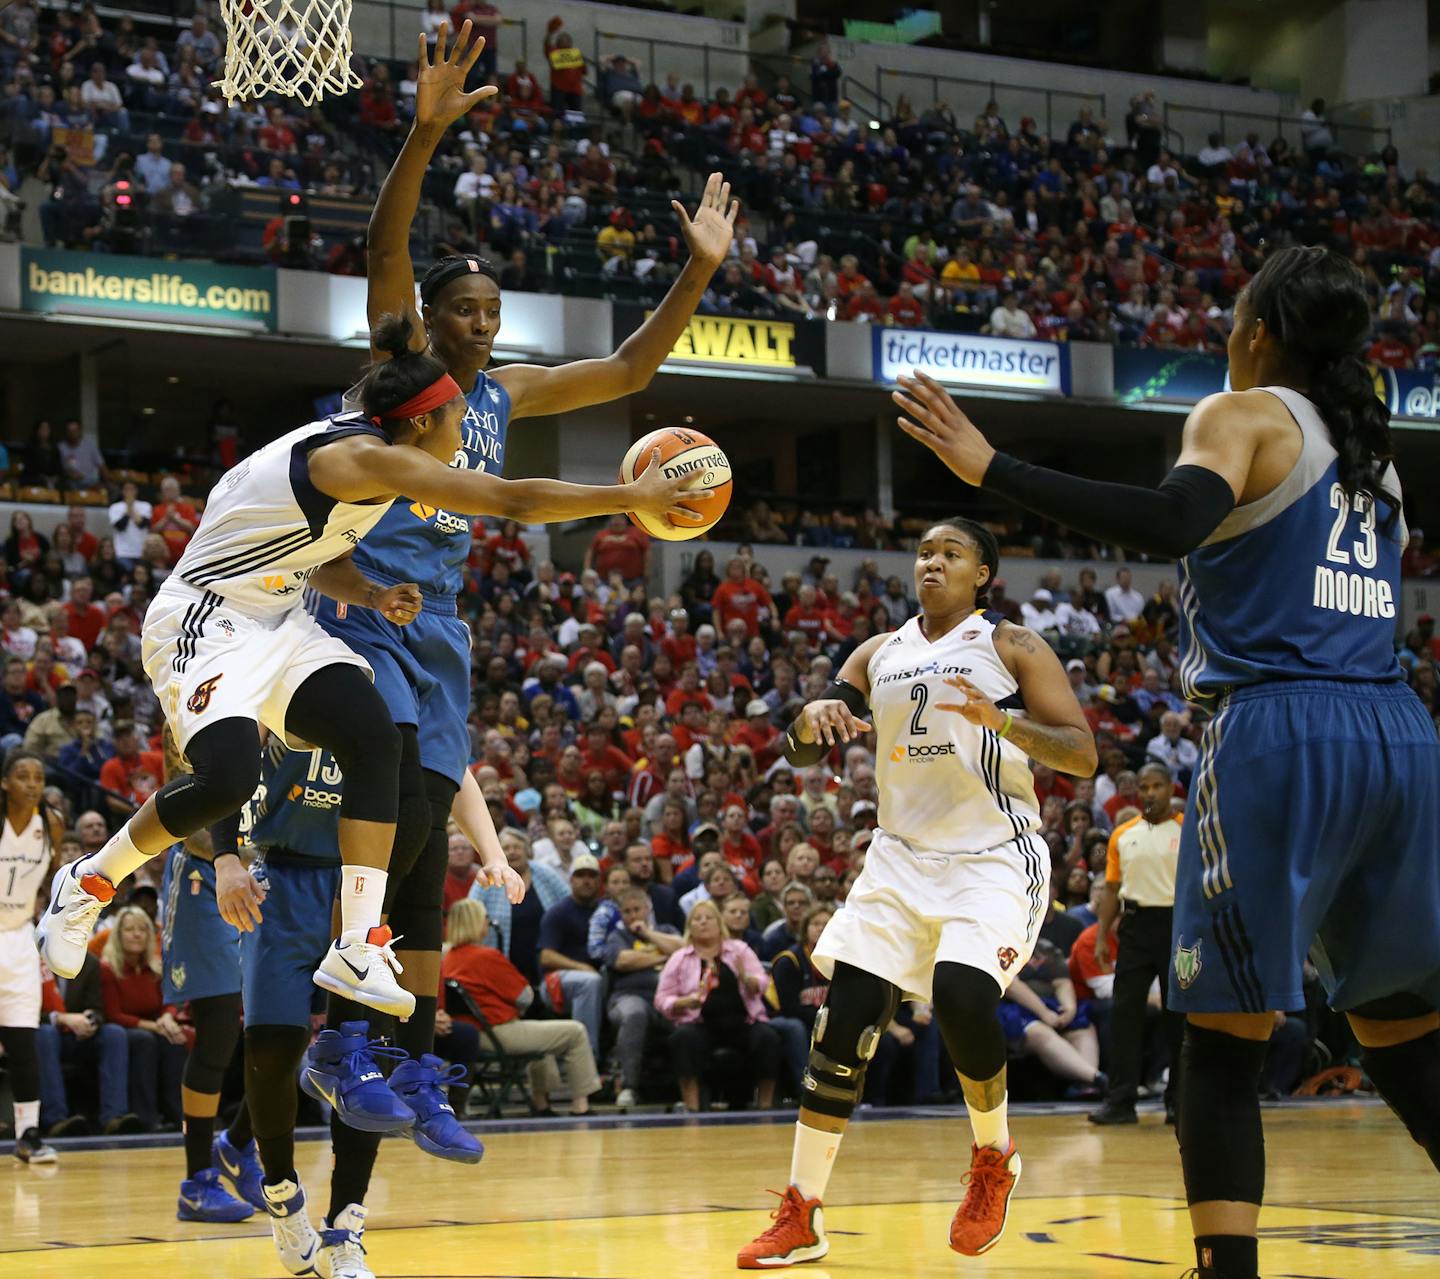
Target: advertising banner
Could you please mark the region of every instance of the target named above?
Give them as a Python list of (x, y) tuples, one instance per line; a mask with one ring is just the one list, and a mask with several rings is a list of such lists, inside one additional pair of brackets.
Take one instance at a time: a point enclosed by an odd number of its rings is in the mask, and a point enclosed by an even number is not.
[(121, 255), (89, 254), (24, 247), (21, 256), (21, 306), (24, 311), (107, 316), (153, 322), (173, 322), (274, 331), (277, 326), (276, 279), (275, 269), (228, 266), (196, 261), (164, 260)]
[[(666, 362), (727, 366), (775, 372), (794, 371), (823, 375), (825, 366), (824, 322), (818, 321), (786, 321), (726, 315), (695, 315), (673, 347)], [(623, 304), (615, 306), (615, 339), (617, 344), (640, 327), (651, 312)]]
[(1070, 364), (1067, 346), (1051, 342), (876, 326), (872, 335), (875, 380), (893, 383), (898, 376), (920, 371), (947, 385), (1017, 389), (1056, 395), (1070, 394)]
[(1157, 348), (1119, 346), (1114, 349), (1114, 390), (1116, 398), (1121, 404), (1132, 405), (1147, 402), (1194, 403), (1208, 395), (1226, 389), (1227, 363), (1224, 357), (1210, 353)]

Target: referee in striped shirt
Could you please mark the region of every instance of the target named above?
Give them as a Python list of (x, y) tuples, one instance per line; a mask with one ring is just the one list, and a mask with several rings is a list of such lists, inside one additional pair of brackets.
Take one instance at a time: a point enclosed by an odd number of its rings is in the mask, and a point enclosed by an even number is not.
[(1166, 1123), (1174, 1123), (1174, 1102), (1184, 1018), (1165, 1009), (1169, 972), (1174, 891), (1182, 818), (1171, 810), (1173, 779), (1168, 766), (1151, 760), (1138, 773), (1142, 814), (1116, 827), (1108, 843), (1105, 887), (1098, 904), (1097, 958), (1103, 966), (1111, 959), (1111, 934), (1118, 936), (1111, 1024), (1111, 1087), (1103, 1105), (1088, 1116), (1096, 1124), (1132, 1124), (1138, 1122), (1135, 1103), (1143, 1062), (1148, 995), (1156, 978), (1160, 984), (1163, 1023), (1170, 1059), (1170, 1079), (1165, 1093)]

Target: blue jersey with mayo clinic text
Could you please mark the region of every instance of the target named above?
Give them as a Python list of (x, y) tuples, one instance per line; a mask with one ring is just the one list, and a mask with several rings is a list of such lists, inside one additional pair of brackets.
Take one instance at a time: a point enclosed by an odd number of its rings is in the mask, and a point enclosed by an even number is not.
[[(1336, 451), (1317, 408), (1303, 395), (1287, 388), (1262, 388), (1285, 403), (1303, 434), (1302, 450), (1290, 474), (1269, 495), (1234, 509), (1202, 545), (1182, 559), (1180, 569), (1182, 693), (1192, 700), (1214, 698), (1230, 688), (1272, 680), (1321, 679), (1356, 682), (1386, 682), (1401, 678), (1394, 642), (1400, 598), (1400, 559), (1407, 535), (1399, 513), (1386, 531), (1387, 505), (1347, 496), (1339, 482)], [(1398, 480), (1392, 467), (1385, 473), (1384, 488), (1399, 498)]]
[[(368, 578), (386, 583), (415, 582), (425, 594), (452, 597), (460, 592), (471, 547), (471, 515), (455, 514), (401, 496), (354, 551), (353, 561)], [(510, 411), (510, 395), (498, 382), (482, 371), (466, 398), (468, 407), (462, 425), (462, 445), (450, 465), (499, 475), (502, 471)]]
[(242, 814), (242, 834), (247, 842), (261, 849), (278, 848), (315, 860), (317, 864), (339, 865), (338, 817), (343, 788), (343, 775), (333, 756), (322, 749), (291, 751), (274, 737), (262, 751), (260, 784)]

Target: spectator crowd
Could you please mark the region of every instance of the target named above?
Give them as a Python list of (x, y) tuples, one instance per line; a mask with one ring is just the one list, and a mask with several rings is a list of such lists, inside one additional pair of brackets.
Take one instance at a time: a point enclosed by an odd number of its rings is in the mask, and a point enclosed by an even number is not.
[[(1392, 367), (1432, 367), (1440, 340), (1440, 310), (1427, 301), (1440, 261), (1433, 181), (1403, 168), (1393, 145), (1359, 156), (1340, 149), (1341, 132), (1318, 100), (1294, 123), (1295, 138), (1211, 134), (1193, 154), (1174, 151), (1153, 92), (1135, 96), (1121, 122), (1099, 119), (1086, 107), (1054, 138), (986, 101), (972, 118), (944, 101), (877, 103), (875, 115), (840, 97), (844, 71), (822, 43), (797, 85), (784, 73), (702, 91), (672, 72), (647, 83), (625, 53), (593, 64), (555, 16), (544, 33), (545, 66), (502, 57), (501, 14), (493, 4), (429, 2), (415, 18), (433, 45), (441, 23), (471, 21), (490, 41), (472, 76), (502, 88), (457, 123), (439, 150), (424, 192), (436, 212), (431, 251), (484, 251), (503, 266), (503, 287), (654, 300), (678, 270), (684, 250), (668, 201), (708, 169), (722, 168), (745, 203), (732, 255), (709, 285), (705, 305), (712, 311), (975, 330), (1007, 336), (1116, 342), (1220, 353), (1236, 295), (1270, 250), (1292, 242), (1325, 243), (1353, 258), (1364, 274), (1375, 319), (1371, 360)], [(419, 64), (356, 57), (363, 89), (304, 110), (285, 97), (226, 105), (211, 82), (223, 48), (204, 12), (185, 23), (36, 8), (34, 0), (16, 0), (0, 16), (0, 224), (18, 225), (20, 176), (33, 172), (49, 189), (39, 211), (45, 241), (104, 251), (178, 251), (364, 275), (364, 237), (318, 233), (306, 213), (310, 194), (371, 202), (412, 117)], [(244, 220), (231, 216), (234, 192), (248, 186), (296, 196), (247, 242)]]

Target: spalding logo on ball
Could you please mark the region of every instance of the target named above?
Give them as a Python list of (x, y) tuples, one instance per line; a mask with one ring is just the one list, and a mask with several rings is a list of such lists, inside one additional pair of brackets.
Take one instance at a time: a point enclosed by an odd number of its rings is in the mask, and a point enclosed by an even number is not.
[(629, 513), (630, 521), (655, 538), (676, 541), (692, 539), (708, 531), (725, 514), (732, 492), (731, 466), (724, 451), (703, 433), (687, 427), (655, 430), (634, 442), (625, 455), (620, 468), (620, 483), (630, 483), (647, 470), (654, 449), (660, 449), (660, 464), (667, 477), (676, 478), (691, 474), (697, 476), (697, 484), (710, 485), (714, 497), (687, 507), (707, 519), (705, 524), (681, 526), (645, 514)]

